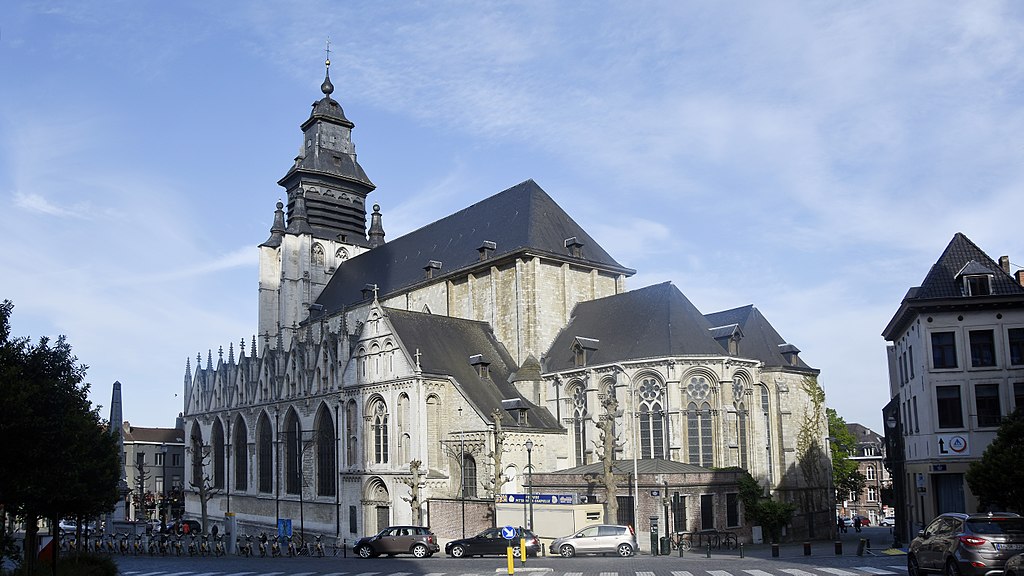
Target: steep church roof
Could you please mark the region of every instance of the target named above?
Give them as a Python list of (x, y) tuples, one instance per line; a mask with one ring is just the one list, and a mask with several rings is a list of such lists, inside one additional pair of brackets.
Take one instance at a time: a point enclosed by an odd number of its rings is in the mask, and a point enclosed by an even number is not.
[(587, 366), (648, 358), (689, 355), (725, 355), (723, 347), (710, 336), (711, 325), (694, 305), (670, 281), (640, 289), (577, 304), (569, 322), (557, 336), (544, 358), (545, 372), (554, 372), (576, 368), (573, 345), (580, 340), (596, 340), (587, 351)]
[(737, 357), (756, 359), (771, 367), (781, 366), (814, 370), (801, 360), (797, 354), (794, 365), (785, 354), (800, 352), (782, 337), (754, 305), (747, 305), (706, 315), (706, 319), (713, 326), (738, 325), (743, 334), (737, 344)]
[[(529, 406), (528, 428), (555, 429), (560, 427), (548, 410), (529, 403), (509, 381), (518, 368), (511, 356), (495, 336), (489, 325), (483, 322), (389, 308), (384, 308), (392, 327), (405, 348), (411, 354), (420, 353), (419, 361), (422, 371), (427, 374), (451, 376), (458, 382), (470, 402), (489, 420), (493, 411), (499, 408), (503, 427), (521, 427), (514, 418), (502, 408), (502, 400), (514, 399)], [(482, 355), (481, 360), (487, 364), (488, 377), (481, 377), (477, 368), (471, 364), (471, 356)]]
[[(437, 282), (438, 278), (479, 266), (489, 266), (500, 258), (522, 253), (545, 256), (629, 275), (636, 272), (619, 264), (543, 190), (531, 179), (423, 227), (352, 258), (342, 266), (316, 300), (329, 313), (365, 299), (364, 289), (367, 284), (376, 284), (382, 299), (425, 282)], [(432, 265), (436, 271), (428, 280), (424, 269)], [(582, 252), (576, 255), (568, 249), (572, 246), (582, 246)], [(487, 259), (480, 261), (481, 250), (488, 252)]]

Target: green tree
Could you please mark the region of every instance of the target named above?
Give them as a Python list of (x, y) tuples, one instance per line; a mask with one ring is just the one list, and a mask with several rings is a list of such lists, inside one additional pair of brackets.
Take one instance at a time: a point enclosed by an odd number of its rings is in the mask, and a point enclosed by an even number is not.
[(746, 470), (736, 469), (739, 476), (739, 496), (744, 508), (745, 516), (752, 524), (762, 526), (771, 542), (777, 544), (780, 540), (782, 528), (791, 522), (795, 511), (795, 506), (790, 503), (781, 502), (764, 495), (765, 491), (760, 485)]
[(1024, 467), (1020, 466), (1024, 459), (1024, 410), (1018, 409), (1011, 415), (1005, 418), (999, 427), (996, 437), (985, 450), (980, 460), (971, 464), (966, 474), (966, 479), (971, 490), (979, 500), (982, 509), (1011, 511), (1024, 514)]
[(836, 501), (845, 500), (847, 495), (851, 493), (859, 496), (866, 486), (865, 476), (859, 472), (857, 463), (849, 458), (856, 454), (857, 440), (849, 430), (843, 418), (832, 408), (827, 408), (828, 427), (832, 451), (833, 485), (836, 491)]
[[(28, 338), (11, 336), (10, 318), (14, 307), (9, 300), (0, 304), (0, 399), (0, 461), (10, 465), (0, 466), (0, 498), (6, 512), (18, 515), (25, 520), (27, 546), (35, 546), (38, 518), (49, 518), (55, 526), (59, 518), (71, 516), (83, 518), (111, 509), (117, 500), (116, 486), (120, 471), (117, 447), (87, 397), (89, 386), (83, 382), (86, 368), (78, 362), (65, 338), (61, 336), (54, 342), (44, 336), (34, 345)], [(34, 555), (25, 556), (26, 563), (31, 565)]]

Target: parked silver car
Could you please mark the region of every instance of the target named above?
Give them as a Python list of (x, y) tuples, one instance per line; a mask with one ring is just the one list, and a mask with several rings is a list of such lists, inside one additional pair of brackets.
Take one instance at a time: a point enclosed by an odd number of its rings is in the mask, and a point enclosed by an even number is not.
[(1024, 519), (1015, 513), (996, 513), (978, 514), (946, 513), (937, 517), (909, 544), (907, 560), (909, 576), (921, 576), (926, 572), (939, 572), (947, 576), (986, 576), (1002, 574), (1008, 558), (1024, 551)]
[(635, 532), (631, 526), (611, 525), (593, 525), (585, 528), (571, 535), (559, 538), (553, 541), (549, 548), (551, 554), (557, 554), (563, 557), (572, 557), (578, 554), (598, 554), (615, 553), (622, 557), (634, 556), (638, 548)]

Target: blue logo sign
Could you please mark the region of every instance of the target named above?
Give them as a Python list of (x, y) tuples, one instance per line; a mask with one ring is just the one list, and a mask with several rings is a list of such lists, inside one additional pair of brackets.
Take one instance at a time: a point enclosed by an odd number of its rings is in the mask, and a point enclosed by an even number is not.
[(510, 526), (504, 526), (501, 530), (502, 537), (507, 540), (513, 540), (517, 538), (517, 528)]
[(292, 536), (292, 523), (291, 519), (278, 519), (278, 537), (288, 537)]

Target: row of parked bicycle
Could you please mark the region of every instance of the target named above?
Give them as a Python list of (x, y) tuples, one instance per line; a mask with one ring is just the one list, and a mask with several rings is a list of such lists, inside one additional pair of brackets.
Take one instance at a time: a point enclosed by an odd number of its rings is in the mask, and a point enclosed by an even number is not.
[[(69, 533), (61, 534), (60, 549), (65, 552), (86, 551), (105, 554), (167, 556), (223, 556), (227, 554), (223, 535), (191, 534), (163, 534), (147, 536), (140, 534), (132, 535), (126, 532), (114, 534), (102, 534), (77, 541), (74, 534)], [(303, 543), (299, 536), (271, 538), (264, 532), (257, 538), (248, 534), (239, 534), (236, 540), (235, 553), (240, 556), (278, 557), (283, 556), (309, 556), (324, 557), (327, 553), (320, 534), (315, 536), (312, 542)], [(336, 547), (331, 555), (337, 555)]]

